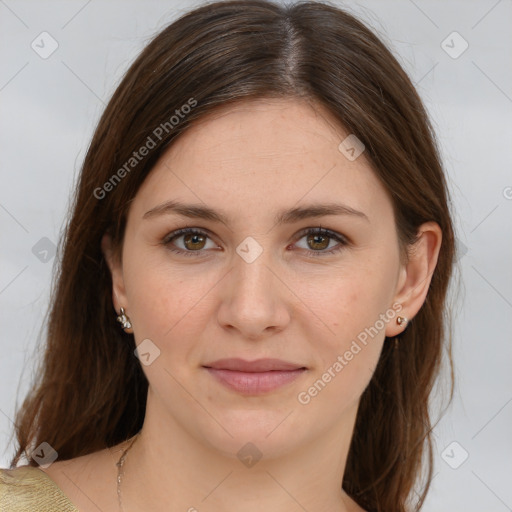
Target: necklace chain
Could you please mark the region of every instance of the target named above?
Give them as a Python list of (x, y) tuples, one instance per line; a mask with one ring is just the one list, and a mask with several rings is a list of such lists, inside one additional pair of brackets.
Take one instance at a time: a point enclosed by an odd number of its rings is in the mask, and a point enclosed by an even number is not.
[(116, 464), (118, 468), (117, 481), (117, 493), (118, 497), (119, 509), (122, 512), (124, 512), (121, 495), (121, 490), (122, 476), (124, 475), (124, 471), (123, 467), (125, 460), (127, 454), (137, 439), (140, 433), (140, 430), (134, 437), (129, 447), (125, 450)]

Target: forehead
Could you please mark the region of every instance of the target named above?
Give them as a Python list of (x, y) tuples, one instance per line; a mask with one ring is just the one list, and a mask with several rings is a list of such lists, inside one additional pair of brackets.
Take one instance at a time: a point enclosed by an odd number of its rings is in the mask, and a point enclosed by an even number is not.
[(204, 118), (191, 130), (185, 133), (175, 148), (171, 148), (168, 156), (177, 160), (185, 152), (188, 160), (192, 159), (199, 162), (206, 158), (217, 163), (223, 163), (224, 168), (231, 162), (239, 161), (244, 163), (240, 171), (256, 168), (261, 171), (263, 166), (271, 169), (284, 160), (297, 165), (306, 154), (309, 158), (314, 158), (328, 148), (330, 153), (335, 152), (339, 142), (346, 133), (330, 112), (318, 104), (309, 102), (289, 99), (259, 99), (240, 103), (222, 108)]
[(284, 204), (290, 206), (301, 201), (314, 202), (333, 202), (341, 200), (355, 209), (369, 208), (373, 205), (384, 207), (388, 196), (363, 154), (352, 162), (337, 148), (349, 134), (328, 110), (317, 104), (287, 99), (259, 99), (228, 106), (206, 116), (188, 130), (164, 153), (142, 185), (133, 204), (139, 216), (159, 203), (173, 199), (190, 202), (203, 202), (214, 208), (229, 210), (230, 205), (240, 216), (242, 211), (257, 214), (263, 211), (280, 210)]

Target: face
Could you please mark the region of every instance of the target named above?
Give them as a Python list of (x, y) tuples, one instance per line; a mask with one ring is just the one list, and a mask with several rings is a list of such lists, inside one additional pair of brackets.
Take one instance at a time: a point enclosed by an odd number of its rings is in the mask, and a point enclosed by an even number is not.
[[(243, 102), (210, 116), (184, 134), (161, 158), (137, 193), (129, 211), (122, 254), (122, 265), (112, 267), (117, 310), (122, 305), (131, 319), (137, 345), (144, 341), (151, 363), (142, 367), (150, 383), (150, 408), (174, 428), (183, 428), (201, 443), (233, 455), (249, 440), (267, 455), (285, 453), (353, 422), (361, 394), (369, 382), (392, 324), (396, 324), (397, 294), (404, 280), (391, 201), (363, 154), (353, 161), (337, 148), (349, 134), (323, 108), (294, 100), (265, 100)], [(207, 369), (217, 360), (236, 357), (250, 362), (267, 358), (283, 360), (298, 370), (251, 373)], [(163, 205), (169, 202), (181, 205), (181, 211)]]

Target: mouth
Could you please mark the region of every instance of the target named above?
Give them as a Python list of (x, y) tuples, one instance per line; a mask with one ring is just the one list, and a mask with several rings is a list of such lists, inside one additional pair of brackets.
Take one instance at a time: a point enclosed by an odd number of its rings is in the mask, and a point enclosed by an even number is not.
[(240, 359), (222, 359), (203, 366), (217, 381), (230, 389), (242, 394), (249, 395), (257, 395), (273, 391), (295, 380), (307, 370), (305, 366), (276, 359), (262, 359), (254, 361), (247, 361)]

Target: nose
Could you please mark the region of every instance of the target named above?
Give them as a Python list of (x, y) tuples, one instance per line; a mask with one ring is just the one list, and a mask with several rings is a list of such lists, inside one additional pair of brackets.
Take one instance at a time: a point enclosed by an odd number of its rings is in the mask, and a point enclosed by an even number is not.
[(277, 277), (279, 273), (265, 251), (256, 260), (249, 263), (237, 254), (234, 254), (232, 268), (224, 279), (221, 294), (221, 303), (218, 310), (218, 321), (222, 328), (235, 332), (241, 337), (252, 340), (264, 338), (281, 331), (289, 324), (291, 316), (291, 299), (293, 295), (283, 282)]

